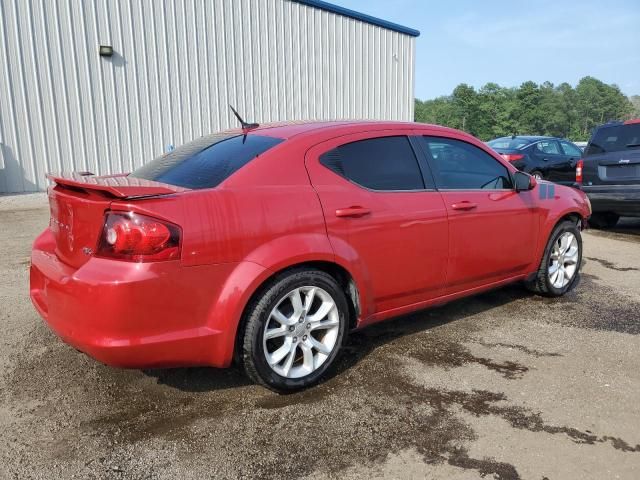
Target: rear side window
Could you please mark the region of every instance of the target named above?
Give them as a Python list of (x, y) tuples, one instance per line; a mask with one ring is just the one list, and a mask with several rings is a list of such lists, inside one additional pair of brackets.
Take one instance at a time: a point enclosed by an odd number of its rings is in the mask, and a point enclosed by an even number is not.
[(436, 137), (426, 137), (421, 137), (435, 178), (437, 188), (447, 190), (506, 189), (511, 189), (512, 185), (507, 168), (486, 152), (475, 146), (459, 140)]
[(201, 189), (215, 187), (240, 168), (261, 154), (283, 141), (279, 138), (249, 134), (243, 135), (214, 134), (206, 136), (184, 145), (169, 153), (157, 158), (131, 173), (132, 177), (155, 181), (191, 189)]
[(530, 144), (530, 140), (516, 138), (510, 137), (501, 137), (488, 142), (489, 146), (495, 149), (520, 149)]
[(581, 157), (582, 153), (580, 149), (576, 146), (569, 142), (563, 141), (559, 143), (561, 143), (561, 147), (565, 155), (577, 157)]
[(319, 159), (322, 164), (343, 177), (361, 186), (375, 190), (420, 190), (425, 188), (420, 169), (412, 148), (406, 136), (391, 136), (362, 140), (342, 145), (323, 154)]
[(640, 148), (640, 124), (628, 124), (626, 125), (617, 125), (598, 128), (594, 133), (585, 151), (585, 155), (591, 155), (611, 152), (626, 151)]

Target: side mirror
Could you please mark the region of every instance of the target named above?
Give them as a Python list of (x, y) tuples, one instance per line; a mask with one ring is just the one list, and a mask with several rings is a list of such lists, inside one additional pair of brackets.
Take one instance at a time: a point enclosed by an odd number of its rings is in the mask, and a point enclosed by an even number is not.
[(514, 184), (516, 192), (525, 191), (533, 189), (537, 184), (536, 179), (528, 174), (520, 171), (513, 173)]

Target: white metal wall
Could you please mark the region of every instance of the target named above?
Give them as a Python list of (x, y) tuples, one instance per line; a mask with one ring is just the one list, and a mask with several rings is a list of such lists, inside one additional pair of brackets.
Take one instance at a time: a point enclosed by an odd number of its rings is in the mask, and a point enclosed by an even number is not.
[[(178, 145), (202, 135), (237, 125), (227, 106), (232, 103), (249, 121), (265, 122), (295, 119), (324, 119), (357, 118), (412, 120), (414, 100), (414, 37), (287, 0), (0, 0), (0, 193), (30, 191), (46, 188), (45, 172), (72, 170), (104, 174), (129, 171), (163, 152), (169, 144)], [(98, 56), (98, 45), (112, 45), (116, 53), (112, 58)]]

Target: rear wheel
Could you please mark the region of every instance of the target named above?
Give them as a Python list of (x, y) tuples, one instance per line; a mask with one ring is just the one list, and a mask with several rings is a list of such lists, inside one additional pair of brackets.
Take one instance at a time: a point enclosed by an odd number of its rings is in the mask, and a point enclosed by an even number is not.
[(589, 225), (593, 227), (598, 229), (602, 229), (613, 228), (617, 223), (620, 217), (616, 214), (609, 212), (602, 213), (594, 213), (589, 219)]
[(305, 269), (290, 272), (275, 278), (249, 306), (244, 335), (242, 357), (246, 372), (251, 379), (275, 391), (283, 392), (301, 389), (318, 382), (331, 366), (338, 354), (345, 338), (348, 322), (348, 309), (345, 295), (335, 279), (326, 273), (318, 270)]
[(539, 268), (535, 278), (527, 283), (527, 287), (536, 293), (547, 296), (561, 296), (573, 288), (578, 280), (582, 257), (582, 240), (580, 231), (575, 222), (566, 220), (557, 225), (550, 236)]

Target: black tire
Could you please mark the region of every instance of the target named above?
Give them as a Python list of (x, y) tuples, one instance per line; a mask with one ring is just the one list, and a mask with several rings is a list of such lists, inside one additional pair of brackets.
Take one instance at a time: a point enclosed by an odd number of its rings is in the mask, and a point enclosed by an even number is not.
[[(246, 311), (245, 324), (241, 346), (242, 350), (241, 357), (246, 373), (251, 380), (272, 390), (281, 393), (290, 392), (306, 388), (319, 382), (335, 362), (346, 338), (349, 322), (349, 311), (346, 295), (335, 279), (330, 275), (322, 271), (311, 269), (298, 269), (286, 272), (274, 278), (266, 284), (250, 303)], [(338, 333), (332, 350), (321, 365), (317, 369), (305, 376), (298, 378), (288, 378), (275, 372), (269, 364), (265, 356), (264, 338), (265, 324), (269, 319), (272, 311), (290, 292), (301, 287), (319, 287), (332, 297), (338, 312)]]
[(589, 219), (589, 225), (597, 229), (606, 229), (615, 227), (615, 226), (619, 220), (620, 216), (616, 214), (609, 212), (605, 212), (601, 213), (593, 213)]
[[(553, 230), (546, 245), (541, 263), (534, 279), (525, 283), (528, 289), (540, 295), (551, 297), (555, 297), (562, 296), (573, 288), (579, 280), (582, 260), (582, 239), (580, 230), (575, 222), (567, 220), (558, 224)], [(577, 267), (575, 273), (567, 285), (561, 288), (556, 288), (552, 283), (549, 275), (550, 259), (554, 245), (565, 232), (570, 232), (575, 236), (578, 246), (578, 254)]]
[(530, 175), (534, 177), (539, 177), (539, 179), (544, 179), (544, 175), (538, 170), (534, 170), (530, 172)]

